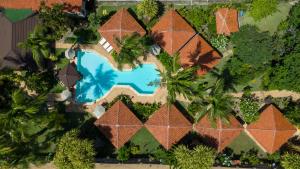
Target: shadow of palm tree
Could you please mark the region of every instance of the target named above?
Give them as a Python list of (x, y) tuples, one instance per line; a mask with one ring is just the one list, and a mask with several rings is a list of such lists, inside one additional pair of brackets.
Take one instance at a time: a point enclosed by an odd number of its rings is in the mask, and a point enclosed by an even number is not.
[(110, 89), (114, 84), (114, 80), (117, 75), (116, 74), (112, 69), (110, 70), (104, 71), (103, 68), (103, 64), (100, 64), (98, 68), (96, 70), (96, 74), (94, 75), (86, 68), (81, 64), (81, 60), (79, 58), (78, 60), (78, 65), (77, 63), (78, 69), (82, 73), (83, 77), (83, 78), (77, 87), (77, 96), (77, 100), (87, 101), (90, 102), (95, 100), (88, 98), (88, 93), (91, 89), (92, 88), (94, 95), (99, 97), (105, 94), (104, 92)]

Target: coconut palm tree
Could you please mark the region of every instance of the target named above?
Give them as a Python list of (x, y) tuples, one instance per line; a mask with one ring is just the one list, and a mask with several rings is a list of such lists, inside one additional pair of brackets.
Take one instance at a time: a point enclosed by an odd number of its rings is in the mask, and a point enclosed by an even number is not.
[(43, 68), (44, 66), (44, 62), (45, 58), (49, 58), (51, 54), (51, 50), (50, 44), (51, 40), (47, 37), (46, 38), (42, 27), (37, 26), (34, 30), (25, 41), (19, 44), (20, 47), (27, 51), (31, 51), (34, 60), (39, 67), (39, 68)]
[(151, 42), (147, 36), (143, 37), (141, 37), (138, 33), (134, 33), (130, 36), (125, 36), (120, 39), (121, 38), (115, 38), (115, 41), (117, 45), (120, 49), (119, 54), (118, 54), (113, 55), (114, 60), (118, 63), (118, 65), (121, 70), (124, 64), (128, 64), (132, 67), (134, 67), (137, 65), (135, 64), (140, 64), (140, 61), (137, 59), (141, 56), (143, 56), (145, 57), (147, 52), (149, 51), (151, 44), (152, 46)]
[(151, 18), (155, 17), (158, 13), (159, 8), (158, 4), (156, 0), (142, 0), (137, 6), (137, 10), (138, 16), (146, 20), (146, 21), (150, 21), (151, 19)]
[(162, 80), (150, 83), (150, 85), (159, 85), (162, 87), (166, 87), (168, 92), (168, 98), (167, 96), (168, 103), (172, 103), (176, 101), (176, 96), (181, 95), (186, 99), (191, 99), (192, 97), (195, 93), (196, 92), (195, 87), (195, 82), (197, 78), (196, 73), (197, 67), (193, 67), (187, 68), (186, 69), (180, 68), (180, 66), (178, 63), (179, 56), (180, 55), (176, 54), (172, 57), (172, 62), (170, 66), (166, 71), (162, 71), (158, 70), (160, 74)]
[(197, 122), (202, 116), (208, 115), (209, 120), (213, 123), (218, 119), (222, 119), (221, 120), (226, 123), (229, 123), (228, 119), (230, 114), (233, 110), (232, 105), (233, 107), (233, 97), (224, 92), (223, 88), (223, 84), (224, 85), (222, 80), (217, 80), (215, 84), (211, 86), (207, 87), (206, 87), (200, 92), (198, 92), (198, 99), (194, 100), (194, 101), (197, 105), (198, 103), (199, 109), (194, 118)]

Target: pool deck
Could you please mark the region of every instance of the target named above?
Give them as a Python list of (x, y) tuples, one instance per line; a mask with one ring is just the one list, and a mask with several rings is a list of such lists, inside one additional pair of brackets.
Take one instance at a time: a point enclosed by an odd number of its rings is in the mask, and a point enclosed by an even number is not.
[[(132, 88), (124, 86), (116, 86), (112, 88), (112, 89), (106, 96), (98, 100), (91, 104), (87, 104), (84, 106), (86, 111), (89, 112), (93, 112), (94, 109), (96, 105), (101, 104), (105, 102), (111, 102), (113, 99), (122, 94), (131, 96), (133, 102), (150, 103), (159, 102), (163, 104), (166, 103), (167, 93), (167, 92), (166, 88), (159, 87), (155, 92), (154, 94), (148, 95), (141, 95), (135, 92)], [(80, 48), (84, 50), (97, 52), (99, 54), (107, 58), (115, 68), (117, 68), (117, 64), (114, 60), (112, 56), (107, 52), (105, 50), (101, 45), (80, 45)], [(165, 70), (163, 66), (157, 58), (151, 54), (148, 54), (145, 61), (142, 56), (138, 59), (143, 63), (151, 63), (156, 65), (159, 70), (163, 71)], [(69, 44), (57, 42), (56, 44), (56, 48), (70, 48), (74, 45), (73, 44)], [(124, 65), (124, 69), (131, 69), (129, 65)], [(178, 99), (184, 101), (186, 101), (183, 97), (179, 97)]]

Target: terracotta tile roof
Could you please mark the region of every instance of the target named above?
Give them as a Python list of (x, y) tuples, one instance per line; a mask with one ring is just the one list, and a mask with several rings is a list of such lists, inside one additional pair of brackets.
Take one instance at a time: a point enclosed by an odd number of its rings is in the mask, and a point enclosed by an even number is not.
[(230, 33), (235, 32), (237, 32), (239, 29), (238, 17), (238, 13), (236, 9), (222, 8), (221, 8), (217, 10), (215, 14), (216, 18), (216, 21), (217, 33), (220, 34), (230, 35)]
[(168, 54), (172, 55), (176, 53), (183, 45), (189, 41), (189, 39), (193, 37), (196, 33), (192, 27), (174, 10), (170, 10), (160, 18), (159, 22), (154, 25), (151, 33), (153, 37), (157, 44), (161, 46)]
[(111, 142), (116, 148), (121, 148), (125, 143), (129, 141), (132, 136), (142, 127), (142, 123), (140, 121), (129, 109), (125, 104), (120, 101), (117, 101), (111, 108), (106, 111), (104, 115), (103, 115), (98, 119), (94, 123), (99, 129)]
[(158, 110), (153, 114), (145, 124), (145, 126), (153, 135), (160, 143), (165, 149), (169, 149), (177, 142), (183, 137), (192, 129), (192, 125), (191, 124), (174, 105), (168, 106), (170, 105), (165, 104)]
[(219, 118), (217, 121), (214, 127), (211, 123), (207, 116), (205, 116), (196, 124), (195, 128), (198, 133), (205, 138), (209, 138), (210, 144), (215, 145), (219, 152), (221, 151), (233, 141), (236, 137), (240, 135), (240, 134), (243, 129), (242, 125), (239, 122), (234, 116), (230, 116), (229, 120), (230, 124), (227, 124), (223, 123)]
[(109, 42), (116, 52), (117, 52), (121, 51), (115, 42), (115, 38), (119, 38), (120, 39), (126, 35), (130, 35), (133, 33), (137, 33), (142, 36), (143, 36), (147, 33), (144, 29), (135, 19), (125, 8), (123, 8), (116, 12), (104, 25), (102, 25), (98, 30), (98, 32)]
[(255, 122), (247, 126), (247, 130), (256, 140), (268, 153), (273, 153), (279, 149), (287, 140), (295, 134), (296, 130), (296, 129), (282, 114), (274, 105), (268, 105), (270, 106), (266, 107), (260, 115), (260, 118)]
[(206, 42), (203, 37), (202, 37), (198, 34), (197, 34), (187, 43), (186, 43), (184, 47), (181, 48), (179, 52), (180, 56), (180, 61), (181, 65), (185, 67), (194, 66), (199, 66), (199, 70), (197, 72), (198, 75), (202, 75), (207, 73), (210, 70), (216, 65), (218, 64), (221, 58), (221, 55), (215, 50), (211, 47), (211, 45)]
[[(39, 10), (40, 7), (40, 3), (43, 1), (41, 0), (0, 0), (0, 7), (6, 8), (23, 9), (31, 9), (35, 11)], [(65, 4), (65, 10), (69, 12), (78, 12), (81, 10), (82, 2), (84, 1), (80, 0), (45, 0), (45, 2), (47, 6), (51, 6), (58, 3), (61, 4)]]

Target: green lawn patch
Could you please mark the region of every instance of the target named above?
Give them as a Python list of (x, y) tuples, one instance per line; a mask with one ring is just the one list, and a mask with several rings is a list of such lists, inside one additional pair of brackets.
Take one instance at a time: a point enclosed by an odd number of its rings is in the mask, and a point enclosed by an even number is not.
[(245, 132), (240, 132), (242, 133), (235, 139), (233, 141), (228, 147), (229, 148), (231, 148), (235, 154), (241, 154), (242, 151), (246, 152), (250, 150), (250, 149), (254, 149), (258, 150), (259, 155), (265, 158), (266, 154)]
[(26, 18), (32, 14), (34, 12), (30, 9), (16, 9), (6, 8), (8, 9), (4, 9), (4, 13), (7, 18), (12, 22), (17, 22), (22, 20)]
[(248, 24), (257, 26), (261, 31), (268, 31), (272, 34), (271, 35), (277, 30), (277, 28), (281, 21), (285, 20), (288, 16), (290, 10), (292, 6), (292, 5), (287, 2), (280, 2), (277, 7), (278, 11), (269, 16), (265, 18), (260, 21), (255, 22), (253, 18), (249, 15), (249, 12), (247, 12), (246, 11), (245, 16), (241, 17), (240, 22), (240, 26), (242, 26)]
[(152, 135), (147, 129), (143, 127), (141, 130), (140, 130), (132, 137), (131, 142), (135, 145), (139, 146), (140, 150), (139, 149), (139, 154), (151, 154), (155, 152), (159, 148), (160, 144)]

